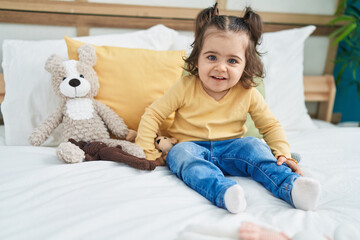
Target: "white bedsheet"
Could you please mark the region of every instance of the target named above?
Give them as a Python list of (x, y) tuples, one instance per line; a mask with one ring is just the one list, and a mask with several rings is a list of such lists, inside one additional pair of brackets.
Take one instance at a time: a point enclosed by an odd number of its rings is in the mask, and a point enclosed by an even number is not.
[(288, 138), (293, 151), (300, 153), (302, 157), (301, 166), (305, 176), (316, 178), (321, 182), (323, 189), (322, 197), (317, 212), (308, 212), (294, 209), (286, 203), (274, 197), (264, 188), (249, 178), (231, 177), (242, 185), (245, 190), (248, 203), (248, 207), (244, 213), (234, 215), (213, 205), (178, 179), (165, 167), (161, 167), (152, 172), (136, 170), (118, 163), (102, 161), (73, 164), (64, 164), (57, 158), (54, 148), (7, 146), (0, 146), (0, 239), (162, 239), (166, 240), (175, 239), (182, 230), (190, 224), (217, 224), (234, 229), (240, 225), (242, 221), (251, 221), (265, 224), (292, 235), (303, 229), (316, 230), (332, 236), (337, 226), (344, 222), (360, 226), (360, 128), (326, 128), (306, 132), (289, 134)]
[(5, 145), (5, 132), (4, 125), (0, 125), (0, 146)]

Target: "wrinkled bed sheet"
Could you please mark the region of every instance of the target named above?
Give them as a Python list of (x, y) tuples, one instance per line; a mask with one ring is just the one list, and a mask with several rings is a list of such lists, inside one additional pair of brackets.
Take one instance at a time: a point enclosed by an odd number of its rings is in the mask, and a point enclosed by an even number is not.
[(276, 198), (259, 184), (248, 178), (232, 177), (245, 189), (248, 207), (244, 213), (230, 214), (225, 210), (217, 208), (174, 176), (166, 167), (160, 167), (153, 171), (140, 171), (118, 163), (102, 161), (73, 164), (65, 164), (59, 161), (54, 148), (7, 146), (0, 146), (0, 239), (163, 239), (167, 240), (175, 239), (182, 230), (191, 224), (214, 224), (235, 229), (244, 221), (256, 222), (286, 232), (290, 236), (303, 229), (315, 230), (332, 236), (337, 226), (345, 222), (360, 227), (360, 128), (322, 128), (312, 131), (288, 134), (291, 150), (301, 154), (302, 160), (300, 164), (305, 175), (320, 180), (323, 189), (319, 207), (315, 212), (307, 212), (293, 208), (283, 201)]

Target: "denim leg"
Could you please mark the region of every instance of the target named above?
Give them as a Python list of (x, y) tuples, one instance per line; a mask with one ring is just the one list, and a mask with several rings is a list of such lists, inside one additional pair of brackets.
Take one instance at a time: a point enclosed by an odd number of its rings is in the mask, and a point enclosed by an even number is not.
[(294, 181), (300, 176), (295, 173), (285, 164), (278, 166), (274, 157), (269, 147), (259, 139), (252, 137), (235, 139), (227, 144), (227, 147), (222, 148), (222, 152), (220, 152), (216, 163), (223, 172), (235, 176), (242, 176), (251, 177), (256, 181), (262, 184), (267, 189), (273, 193), (273, 195), (284, 200), (293, 206), (293, 203), (291, 197), (291, 192)]
[(193, 142), (185, 142), (174, 145), (168, 153), (166, 162), (171, 171), (179, 178), (189, 186), (205, 197), (218, 207), (225, 208), (224, 199), (224, 193), (228, 188), (236, 183), (236, 182), (225, 177), (221, 170), (210, 161), (211, 157), (211, 151), (205, 146), (201, 146)]

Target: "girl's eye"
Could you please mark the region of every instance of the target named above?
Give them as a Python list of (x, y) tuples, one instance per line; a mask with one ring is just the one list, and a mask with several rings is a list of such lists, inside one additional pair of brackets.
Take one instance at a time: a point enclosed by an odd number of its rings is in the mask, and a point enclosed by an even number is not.
[(211, 55), (207, 57), (210, 61), (215, 61), (216, 60), (216, 56), (212, 55)]
[(81, 74), (80, 77), (83, 78), (84, 78), (84, 75)]
[(233, 59), (229, 59), (228, 62), (231, 64), (233, 64), (237, 63), (237, 60)]

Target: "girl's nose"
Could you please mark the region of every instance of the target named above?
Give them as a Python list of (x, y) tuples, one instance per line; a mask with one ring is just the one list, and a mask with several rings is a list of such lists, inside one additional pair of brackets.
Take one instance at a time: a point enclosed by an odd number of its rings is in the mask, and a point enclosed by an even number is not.
[(225, 63), (221, 62), (220, 62), (216, 65), (215, 69), (218, 71), (223, 72), (227, 71), (227, 68)]

